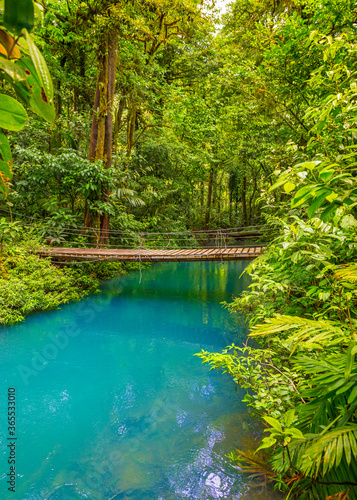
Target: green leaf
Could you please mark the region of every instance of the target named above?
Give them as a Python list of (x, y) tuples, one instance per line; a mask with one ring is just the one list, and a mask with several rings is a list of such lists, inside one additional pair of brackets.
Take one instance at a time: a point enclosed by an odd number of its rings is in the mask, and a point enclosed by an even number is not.
[(305, 439), (303, 434), (299, 429), (295, 428), (287, 428), (285, 432), (289, 434), (293, 437), (299, 439)]
[(22, 129), (26, 123), (28, 118), (25, 110), (21, 104), (13, 98), (3, 94), (0, 94), (0, 127), (9, 130), (14, 131), (18, 131)]
[(326, 182), (331, 179), (332, 175), (333, 176), (335, 172), (334, 170), (330, 171), (332, 170), (329, 171), (321, 172), (319, 175), (323, 182)]
[(270, 436), (268, 437), (263, 438), (262, 443), (258, 448), (255, 453), (262, 449), (268, 448), (275, 444), (277, 440), (274, 438)]
[(337, 444), (336, 459), (336, 468), (337, 468), (341, 461), (343, 453), (343, 440), (342, 435), (340, 435), (337, 440)]
[(43, 99), (52, 102), (53, 98), (53, 86), (51, 77), (46, 63), (42, 55), (36, 46), (26, 29), (25, 31), (26, 39), (31, 58), (37, 73), (38, 78), (41, 84), (41, 89), (43, 92)]
[(296, 193), (294, 197), (294, 199), (295, 199), (299, 200), (297, 199), (301, 198), (307, 194), (311, 194), (312, 188), (316, 187), (316, 185), (313, 186), (309, 185), (310, 186), (305, 186), (299, 189)]
[(295, 194), (291, 203), (291, 208), (295, 208), (302, 205), (304, 203), (310, 198), (314, 195), (315, 189), (318, 185), (314, 184), (315, 185), (309, 185), (304, 187), (297, 191), (297, 193)]
[(323, 466), (323, 471), (322, 475), (324, 476), (329, 468), (331, 467), (330, 460), (332, 448), (333, 448), (334, 444), (332, 441), (328, 446), (326, 450), (324, 455)]
[(289, 427), (292, 423), (294, 421), (295, 413), (295, 409), (290, 409), (292, 410), (289, 410), (285, 413), (284, 420), (287, 427)]
[(350, 440), (351, 450), (355, 458), (357, 458), (357, 445), (355, 437), (352, 431), (349, 435)]
[(348, 404), (351, 404), (356, 400), (357, 396), (357, 383), (354, 388), (352, 390), (349, 396), (348, 400)]
[(33, 0), (5, 0), (4, 7), (4, 18), (3, 22), (6, 28), (15, 33), (20, 34), (23, 29), (32, 30), (34, 26), (34, 7)]
[(321, 206), (324, 202), (326, 198), (331, 192), (330, 190), (325, 190), (325, 192), (324, 192), (318, 196), (310, 206), (307, 211), (308, 217), (311, 218), (312, 218), (315, 213)]
[(338, 194), (334, 192), (330, 192), (332, 193), (330, 194), (326, 197), (326, 200), (330, 202), (331, 204), (337, 197), (338, 199)]
[(284, 184), (284, 191), (287, 193), (289, 193), (295, 189), (296, 185), (293, 183), (289, 181)]
[(12, 178), (12, 157), (10, 147), (7, 139), (5, 135), (1, 132), (0, 133), (0, 169), (4, 176), (10, 179)]
[(17, 81), (21, 81), (26, 80), (27, 76), (24, 70), (20, 65), (2, 57), (0, 57), (0, 70), (4, 71), (12, 80)]
[(321, 216), (321, 220), (324, 222), (328, 222), (327, 221), (333, 218), (334, 214), (338, 207), (338, 205), (332, 203), (322, 212)]
[(41, 88), (41, 84), (34, 65), (30, 58), (21, 58), (18, 63), (23, 67), (28, 77), (26, 82), (20, 82), (14, 85), (18, 97), (30, 107), (32, 111), (51, 123), (53, 123), (55, 118), (55, 112), (53, 102), (48, 101)]
[(343, 436), (343, 438), (344, 450), (347, 463), (348, 463), (349, 466), (351, 462), (351, 450), (349, 438), (346, 432)]
[(275, 418), (266, 416), (267, 417), (263, 417), (266, 422), (268, 423), (275, 429), (279, 432), (282, 433), (282, 427), (279, 421), (276, 419)]
[(346, 379), (349, 378), (349, 377), (351, 373), (354, 360), (355, 356), (353, 353), (353, 348), (354, 348), (356, 344), (354, 343), (355, 342), (351, 343), (348, 349), (347, 354), (345, 370), (344, 375)]
[(0, 191), (2, 191), (6, 198), (9, 188), (8, 184), (12, 177), (12, 159), (10, 147), (6, 137), (1, 131), (0, 134)]

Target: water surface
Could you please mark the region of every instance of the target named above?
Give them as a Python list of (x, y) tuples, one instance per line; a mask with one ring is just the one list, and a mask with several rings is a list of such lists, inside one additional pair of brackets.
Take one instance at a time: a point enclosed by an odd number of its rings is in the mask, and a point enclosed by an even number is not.
[(77, 303), (66, 305), (60, 310), (31, 315), (24, 323), (0, 330), (1, 407), (5, 408), (8, 387), (15, 387), (17, 396), (16, 493), (7, 491), (8, 453), (5, 416), (0, 423), (1, 435), (0, 498), (22, 500), (120, 500), (195, 500), (253, 498), (246, 481), (224, 456), (254, 435), (254, 421), (248, 415), (230, 377), (211, 371), (192, 355), (201, 350), (218, 351), (231, 343), (244, 340), (247, 333), (238, 320), (220, 305), (220, 301), (229, 301), (247, 287), (247, 277), (239, 278), (246, 262), (204, 263), (161, 263), (143, 271), (140, 284), (138, 272), (104, 283), (101, 293)]

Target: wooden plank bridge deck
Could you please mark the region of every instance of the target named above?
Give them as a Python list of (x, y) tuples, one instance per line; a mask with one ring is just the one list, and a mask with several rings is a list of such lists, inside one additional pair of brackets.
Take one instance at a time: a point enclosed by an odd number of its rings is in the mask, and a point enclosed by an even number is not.
[(139, 262), (166, 262), (173, 261), (178, 262), (182, 261), (186, 262), (191, 261), (213, 261), (244, 260), (253, 259), (259, 256), (264, 247), (255, 247), (250, 247), (205, 248), (197, 249), (129, 249), (81, 248), (48, 248), (44, 249), (39, 253), (43, 256), (55, 258), (61, 261), (76, 260), (95, 260), (119, 261), (128, 262), (132, 261)]

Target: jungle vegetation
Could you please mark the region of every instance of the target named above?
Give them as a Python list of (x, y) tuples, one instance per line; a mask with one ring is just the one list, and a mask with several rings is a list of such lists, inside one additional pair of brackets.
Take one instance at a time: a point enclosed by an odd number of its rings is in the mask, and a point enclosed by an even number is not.
[[(55, 272), (58, 280), (67, 280), (68, 294), (77, 294), (75, 271), (51, 270), (50, 263), (40, 264), (24, 248), (35, 244), (31, 238), (59, 245), (93, 243), (92, 228), (96, 229), (96, 244), (108, 245), (111, 229), (130, 232), (220, 228), (267, 224), (278, 234), (262, 255), (249, 266), (252, 288), (227, 306), (235, 313), (245, 314), (251, 325), (251, 335), (261, 347), (231, 345), (223, 353), (199, 353), (203, 361), (228, 373), (247, 391), (245, 401), (266, 427), (266, 435), (255, 453), (243, 450), (232, 453), (231, 459), (258, 479), (271, 481), (288, 499), (357, 499), (357, 288), (357, 195), (356, 180), (357, 119), (357, 5), (350, 0), (233, 0), (222, 18), (213, 3), (194, 0), (39, 0), (5, 0), (1, 2), (0, 71), (3, 82), (0, 98), (1, 186), (1, 285), (11, 294), (10, 273), (21, 286), (21, 268), (35, 267), (51, 287)], [(28, 303), (36, 289), (27, 288)], [(45, 274), (38, 266), (49, 267)]]

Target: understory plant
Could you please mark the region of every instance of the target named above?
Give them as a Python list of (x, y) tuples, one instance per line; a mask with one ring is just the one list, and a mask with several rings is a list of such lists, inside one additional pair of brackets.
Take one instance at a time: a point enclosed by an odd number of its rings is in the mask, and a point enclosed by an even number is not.
[[(267, 475), (288, 498), (330, 500), (357, 499), (357, 281), (356, 156), (356, 104), (355, 41), (339, 35), (326, 37), (315, 31), (310, 34), (310, 45), (318, 44), (323, 54), (323, 65), (310, 77), (310, 89), (315, 91), (315, 100), (307, 111), (305, 118), (311, 125), (308, 144), (295, 148), (297, 163), (284, 171), (277, 170), (278, 177), (270, 191), (282, 189), (292, 202), (286, 208), (284, 218), (270, 221), (280, 228), (280, 235), (268, 247), (265, 253), (246, 269), (253, 279), (250, 289), (229, 305), (231, 311), (245, 314), (250, 321), (251, 331), (249, 337), (258, 342), (259, 347), (231, 345), (221, 353), (202, 352), (197, 355), (213, 369), (219, 369), (230, 374), (247, 392), (244, 399), (265, 425), (265, 434), (258, 449), (268, 453), (271, 470)], [(244, 470), (263, 469), (251, 455), (240, 452), (231, 456)]]
[(317, 218), (305, 222), (296, 218), (291, 223), (281, 222), (282, 234), (270, 247), (267, 252), (250, 265), (248, 271), (253, 277), (252, 289), (230, 304), (231, 311), (245, 312), (250, 317), (251, 335), (261, 347), (231, 345), (221, 353), (202, 352), (198, 354), (204, 362), (231, 375), (235, 383), (247, 390), (244, 400), (265, 423), (268, 435), (263, 438), (259, 449), (269, 449), (270, 463), (279, 488), (289, 490), (289, 498), (357, 498), (357, 423), (356, 419), (357, 399), (357, 323), (356, 319), (357, 293), (357, 265), (346, 263), (355, 261), (357, 252), (355, 232), (349, 228), (342, 228), (337, 224), (323, 222)]
[(10, 325), (23, 320), (30, 313), (59, 308), (63, 304), (79, 300), (91, 293), (97, 292), (102, 279), (114, 278), (125, 273), (129, 270), (137, 269), (139, 265), (135, 263), (101, 262), (72, 262), (60, 264), (53, 262), (48, 258), (40, 258), (39, 251), (45, 244), (34, 227), (31, 231), (14, 222), (12, 223), (1, 218), (0, 223), (0, 239), (2, 243), (0, 255), (0, 325)]

